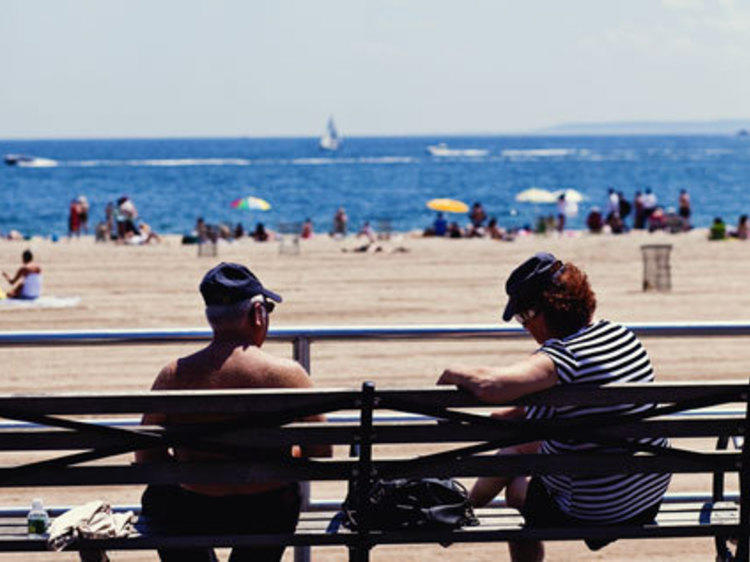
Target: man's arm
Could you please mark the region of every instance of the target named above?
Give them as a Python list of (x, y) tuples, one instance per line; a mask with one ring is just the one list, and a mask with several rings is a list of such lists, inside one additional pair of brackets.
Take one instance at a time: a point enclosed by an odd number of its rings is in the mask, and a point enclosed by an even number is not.
[[(173, 460), (172, 456), (166, 447), (158, 447), (149, 449), (139, 450), (135, 452), (135, 459), (136, 463), (147, 463)], [(174, 371), (175, 365), (171, 363), (160, 372), (150, 390), (164, 390), (169, 388), (169, 382)], [(141, 425), (145, 426), (160, 425), (164, 425), (166, 420), (164, 414), (154, 413), (146, 413), (142, 418)]]
[[(286, 359), (278, 360), (274, 367), (279, 377), (279, 387), (294, 388), (312, 388), (313, 386), (311, 379), (307, 372), (299, 363)], [(319, 445), (308, 445), (300, 447), (302, 457), (328, 457), (332, 456), (332, 446), (327, 444)], [(324, 415), (313, 415), (301, 419), (300, 421), (323, 422), (327, 420)]]
[(558, 381), (555, 365), (551, 359), (544, 353), (537, 353), (524, 360), (505, 368), (450, 368), (445, 370), (440, 377), (437, 384), (446, 385), (455, 385), (470, 392), (484, 402), (501, 403), (554, 386)]

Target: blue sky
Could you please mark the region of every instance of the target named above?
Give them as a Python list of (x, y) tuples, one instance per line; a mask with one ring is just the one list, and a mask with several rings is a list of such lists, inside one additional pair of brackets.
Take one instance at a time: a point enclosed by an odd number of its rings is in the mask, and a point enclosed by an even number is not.
[(526, 131), (570, 121), (682, 120), (750, 117), (750, 2), (725, 0), (512, 0), (293, 1), (95, 0), (3, 0), (0, 21), (0, 52), (4, 56), (0, 87), (0, 138), (150, 136), (303, 136), (319, 134), (331, 112), (345, 134), (493, 133)]

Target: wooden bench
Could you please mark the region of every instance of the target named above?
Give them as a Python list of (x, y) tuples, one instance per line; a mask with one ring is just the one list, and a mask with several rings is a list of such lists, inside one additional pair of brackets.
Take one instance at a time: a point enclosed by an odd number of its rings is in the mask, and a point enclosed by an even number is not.
[[(361, 390), (337, 389), (125, 393), (28, 396), (0, 396), (0, 417), (39, 425), (10, 427), (0, 430), (0, 451), (9, 459), (8, 453), (56, 452), (55, 458), (21, 464), (4, 461), (0, 470), (0, 487), (16, 487), (168, 484), (181, 482), (231, 483), (270, 479), (357, 482), (361, 491), (371, 478), (422, 477), (461, 477), (558, 473), (600, 475), (629, 472), (713, 473), (712, 501), (664, 503), (655, 525), (529, 529), (515, 510), (494, 507), (477, 510), (481, 525), (450, 531), (327, 531), (333, 512), (305, 511), (294, 534), (166, 536), (142, 527), (130, 538), (78, 542), (75, 548), (130, 549), (199, 546), (223, 547), (266, 544), (348, 547), (350, 560), (368, 560), (371, 548), (381, 544), (491, 542), (523, 539), (568, 540), (587, 538), (621, 538), (714, 537), (721, 557), (729, 561), (726, 537), (739, 537), (736, 560), (748, 561), (750, 478), (748, 448), (726, 449), (730, 436), (747, 436), (748, 383), (695, 383), (560, 387), (515, 401), (522, 405), (656, 403), (660, 406), (649, 414), (616, 419), (594, 418), (564, 422), (490, 419), (486, 413), (492, 408), (453, 388), (378, 390), (369, 382)], [(635, 452), (497, 456), (490, 453), (500, 447), (549, 437), (625, 444), (623, 440), (651, 436), (668, 436), (675, 440), (672, 449)], [(172, 446), (187, 442), (195, 449), (227, 450), (240, 459), (245, 448), (254, 450), (254, 460), (239, 460), (202, 464), (172, 463), (137, 465), (122, 454), (151, 446)], [(234, 422), (170, 428), (95, 424), (91, 415), (198, 412), (236, 415)], [(318, 443), (350, 446), (359, 456), (324, 459), (293, 458), (257, 460), (257, 448)], [(23, 517), (0, 520), (0, 552), (45, 550), (45, 541), (27, 538)], [(359, 414), (357, 422), (297, 423), (300, 416), (353, 410)], [(725, 502), (724, 474), (739, 475), (740, 502)], [(432, 452), (391, 457), (381, 454), (380, 445), (398, 445), (410, 453), (431, 448)], [(403, 412), (431, 417), (379, 421), (376, 411)], [(682, 446), (683, 437), (711, 444), (687, 449)], [(83, 491), (80, 502), (99, 498), (96, 491)], [(716, 407), (733, 404), (735, 413), (720, 412)], [(682, 416), (687, 411), (708, 407), (712, 410)]]

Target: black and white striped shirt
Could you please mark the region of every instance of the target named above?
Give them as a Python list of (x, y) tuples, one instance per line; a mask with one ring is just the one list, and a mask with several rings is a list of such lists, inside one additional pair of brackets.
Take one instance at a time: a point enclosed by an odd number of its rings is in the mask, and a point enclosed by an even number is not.
[[(650, 360), (643, 346), (633, 333), (623, 326), (601, 320), (564, 339), (550, 339), (539, 350), (549, 356), (556, 365), (559, 384), (595, 383), (600, 384), (653, 381), (654, 375)], [(662, 499), (670, 480), (670, 474), (636, 474), (589, 477), (561, 475), (546, 475), (541, 477), (542, 483), (563, 512), (578, 519), (605, 524), (623, 521), (654, 505)], [(621, 415), (651, 410), (655, 405), (633, 405), (624, 404), (594, 407), (585, 405), (559, 407), (543, 406), (527, 408), (527, 417), (534, 419), (557, 418), (573, 418), (600, 414)], [(560, 454), (573, 451), (590, 450), (603, 450), (601, 444), (548, 440), (542, 442), (541, 452), (545, 454)], [(669, 446), (666, 438), (643, 438), (638, 442), (659, 446)]]

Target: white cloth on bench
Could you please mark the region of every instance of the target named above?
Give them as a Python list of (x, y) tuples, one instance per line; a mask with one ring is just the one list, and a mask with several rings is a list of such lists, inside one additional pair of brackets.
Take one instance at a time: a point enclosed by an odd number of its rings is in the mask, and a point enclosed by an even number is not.
[(137, 518), (132, 511), (121, 513), (113, 513), (109, 504), (98, 500), (68, 510), (53, 521), (49, 528), (48, 546), (50, 550), (60, 551), (79, 538), (92, 539), (100, 539), (120, 537), (126, 537), (134, 531), (133, 524)]

